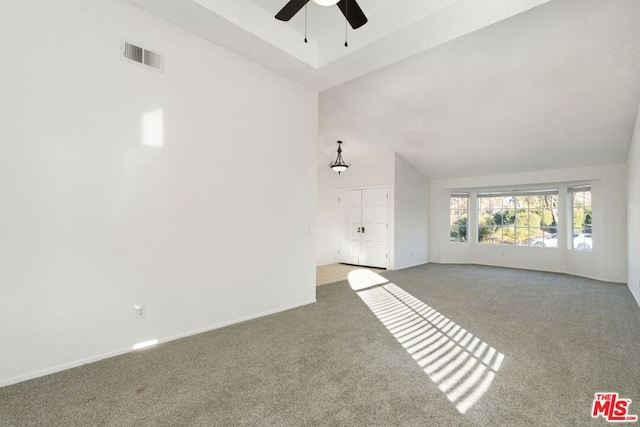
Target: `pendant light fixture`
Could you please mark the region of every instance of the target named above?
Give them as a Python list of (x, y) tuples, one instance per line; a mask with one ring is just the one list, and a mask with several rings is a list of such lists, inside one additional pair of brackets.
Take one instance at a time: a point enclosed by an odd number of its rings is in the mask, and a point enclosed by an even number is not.
[(345, 163), (342, 157), (342, 151), (341, 147), (342, 141), (337, 141), (338, 145), (337, 154), (338, 152), (337, 157), (335, 161), (334, 162), (330, 164), (330, 168), (337, 172), (338, 172), (339, 176), (341, 172), (346, 170), (347, 168), (351, 166), (350, 162), (349, 164)]

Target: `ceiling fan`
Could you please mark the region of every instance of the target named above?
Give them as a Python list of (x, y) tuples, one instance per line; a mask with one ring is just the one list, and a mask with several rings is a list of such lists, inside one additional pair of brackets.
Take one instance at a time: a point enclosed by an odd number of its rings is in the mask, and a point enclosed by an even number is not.
[[(356, 29), (367, 23), (368, 20), (359, 6), (356, 0), (312, 0), (317, 4), (324, 6), (328, 6), (337, 5), (340, 9), (353, 29)], [(288, 21), (302, 9), (310, 0), (291, 0), (276, 14), (275, 18), (284, 21)]]

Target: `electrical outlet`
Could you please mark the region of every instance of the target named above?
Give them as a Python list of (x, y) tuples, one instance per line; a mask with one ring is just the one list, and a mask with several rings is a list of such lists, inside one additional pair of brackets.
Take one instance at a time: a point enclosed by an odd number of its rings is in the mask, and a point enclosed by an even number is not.
[(146, 317), (146, 307), (142, 305), (135, 305), (136, 315), (136, 319), (141, 319)]

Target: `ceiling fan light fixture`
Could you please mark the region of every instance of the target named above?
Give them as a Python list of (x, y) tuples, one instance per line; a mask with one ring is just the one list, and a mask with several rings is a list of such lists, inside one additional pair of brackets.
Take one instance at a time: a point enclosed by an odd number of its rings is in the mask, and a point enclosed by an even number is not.
[[(346, 19), (345, 28), (349, 24), (354, 30), (359, 28), (369, 21), (358, 4), (356, 0), (313, 0), (314, 3), (323, 6), (337, 6), (345, 17)], [(306, 26), (306, 7), (311, 0), (289, 0), (275, 16), (276, 19), (283, 21), (288, 21), (296, 15), (301, 9), (305, 8), (305, 28)]]
[(340, 1), (338, 0), (313, 0), (315, 3), (321, 6), (331, 6), (335, 5)]

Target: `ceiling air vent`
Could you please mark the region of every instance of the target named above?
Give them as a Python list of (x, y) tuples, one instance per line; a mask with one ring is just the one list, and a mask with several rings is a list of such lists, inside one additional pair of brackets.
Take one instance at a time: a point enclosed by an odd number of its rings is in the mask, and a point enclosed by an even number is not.
[(121, 43), (121, 58), (126, 61), (134, 63), (161, 73), (163, 73), (163, 59), (161, 54), (152, 51), (123, 40)]

